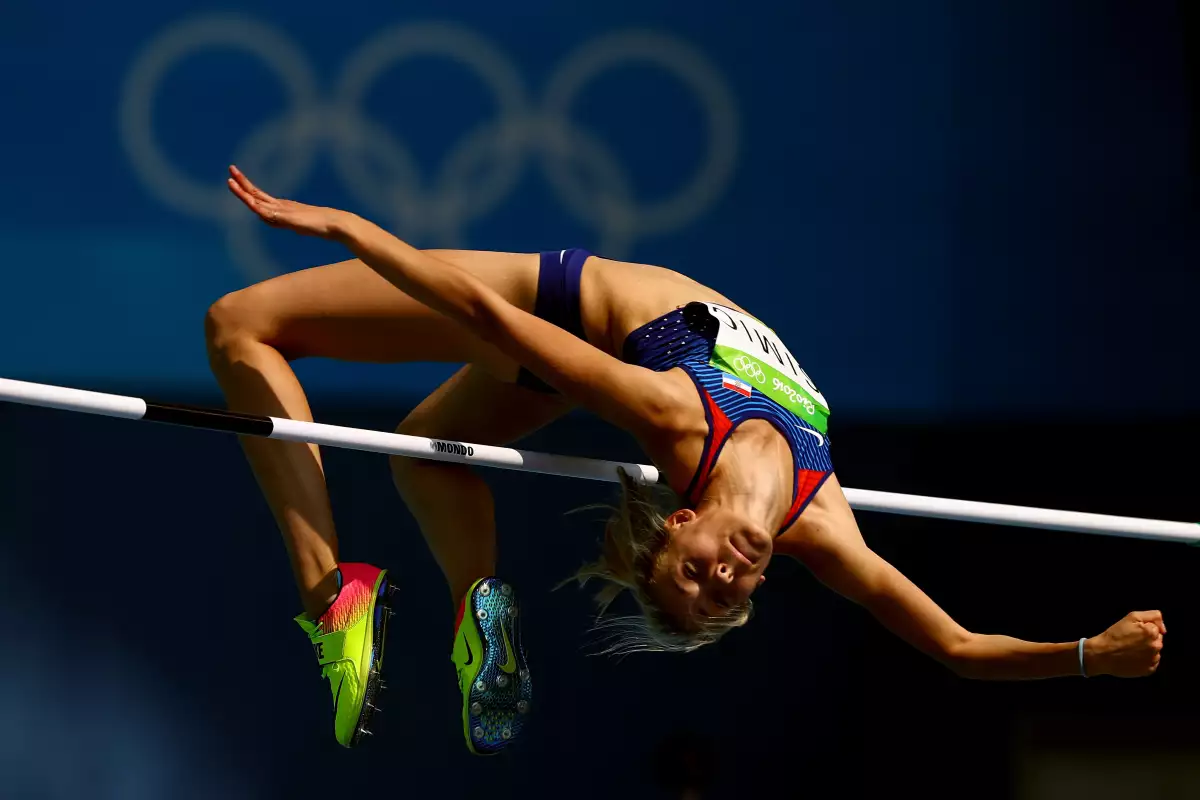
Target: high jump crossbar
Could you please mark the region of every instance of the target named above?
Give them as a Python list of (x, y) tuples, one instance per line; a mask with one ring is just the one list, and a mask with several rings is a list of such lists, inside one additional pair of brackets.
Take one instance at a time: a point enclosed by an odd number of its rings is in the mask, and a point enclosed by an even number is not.
[[(265, 416), (243, 414), (210, 408), (149, 402), (144, 399), (0, 378), (0, 401), (124, 419), (150, 421), (265, 438), (441, 461), (611, 482), (618, 482), (618, 468), (624, 469), (636, 482), (654, 484), (662, 478), (658, 469), (650, 465), (558, 455)], [(1118, 516), (843, 488), (848, 503), (856, 510), (1164, 541), (1176, 541), (1200, 546), (1200, 524)]]

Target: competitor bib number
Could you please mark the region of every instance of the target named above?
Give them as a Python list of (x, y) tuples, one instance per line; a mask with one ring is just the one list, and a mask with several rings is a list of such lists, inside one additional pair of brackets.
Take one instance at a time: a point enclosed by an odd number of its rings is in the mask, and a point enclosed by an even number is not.
[(712, 303), (706, 303), (708, 310), (720, 323), (710, 364), (750, 385), (773, 400), (822, 433), (827, 433), (829, 409), (826, 400), (773, 331), (754, 318), (735, 310)]

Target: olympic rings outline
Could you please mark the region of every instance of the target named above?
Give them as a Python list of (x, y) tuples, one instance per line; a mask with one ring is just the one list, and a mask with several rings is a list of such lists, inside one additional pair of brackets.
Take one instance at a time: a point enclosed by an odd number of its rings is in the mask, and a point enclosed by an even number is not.
[[(532, 99), (512, 61), (487, 40), (463, 26), (441, 22), (401, 23), (374, 34), (345, 61), (330, 93), (323, 96), (311, 65), (295, 42), (270, 25), (242, 15), (210, 14), (182, 19), (156, 35), (135, 58), (124, 81), (118, 113), (120, 139), (136, 175), (153, 195), (179, 213), (221, 224), (234, 259), (261, 278), (278, 272), (255, 227), (226, 195), (222, 183), (209, 186), (189, 178), (169, 160), (154, 135), (154, 108), (162, 83), (176, 64), (206, 49), (231, 48), (256, 58), (281, 80), (289, 109), (247, 133), (233, 158), (281, 195), (293, 192), (309, 176), (320, 148), (331, 148), (336, 172), (355, 200), (407, 238), (432, 237), (439, 246), (460, 247), (467, 225), (498, 207), (520, 180), (530, 158), (539, 162), (546, 179), (571, 215), (599, 230), (599, 250), (620, 258), (641, 238), (677, 231), (705, 213), (720, 197), (735, 172), (740, 135), (736, 103), (724, 76), (699, 50), (671, 36), (633, 29), (602, 35), (569, 54), (550, 77), (538, 102)], [(575, 98), (598, 76), (629, 62), (662, 68), (698, 100), (706, 119), (708, 143), (698, 170), (673, 196), (647, 203), (639, 202), (618, 159), (601, 140), (569, 119)], [(423, 183), (417, 160), (403, 143), (364, 114), (361, 102), (374, 81), (386, 70), (413, 57), (442, 57), (468, 69), (482, 84), (497, 105), (495, 117), (462, 135), (429, 182)], [(572, 164), (580, 165), (598, 189), (585, 184)], [(480, 181), (478, 166), (488, 167)]]
[(738, 355), (733, 361), (734, 369), (761, 384), (765, 384), (766, 380), (766, 374), (761, 365), (749, 358), (743, 355)]

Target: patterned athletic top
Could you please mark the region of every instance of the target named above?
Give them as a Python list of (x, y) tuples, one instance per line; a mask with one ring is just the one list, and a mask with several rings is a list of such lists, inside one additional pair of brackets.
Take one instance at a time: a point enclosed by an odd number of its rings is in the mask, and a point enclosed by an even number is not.
[(793, 501), (780, 533), (792, 525), (832, 472), (827, 431), (828, 407), (823, 397), (772, 331), (755, 319), (733, 309), (711, 303), (693, 302), (650, 322), (629, 334), (623, 346), (623, 360), (660, 372), (679, 367), (689, 375), (700, 394), (709, 427), (701, 458), (684, 496), (688, 503), (697, 504), (726, 442), (739, 425), (749, 419), (766, 419), (789, 443), (795, 471)]

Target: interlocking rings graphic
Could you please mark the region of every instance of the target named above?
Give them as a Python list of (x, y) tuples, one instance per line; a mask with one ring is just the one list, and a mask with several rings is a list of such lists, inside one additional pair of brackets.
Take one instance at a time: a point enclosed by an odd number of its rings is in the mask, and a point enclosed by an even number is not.
[(745, 375), (760, 384), (765, 384), (766, 378), (766, 374), (761, 365), (754, 361), (742, 355), (738, 355), (733, 361), (734, 368), (740, 373)]
[[(534, 156), (567, 210), (599, 231), (598, 249), (619, 258), (640, 238), (680, 230), (701, 216), (720, 197), (734, 172), (738, 142), (737, 113), (732, 95), (722, 75), (701, 53), (673, 37), (642, 31), (618, 32), (593, 40), (575, 52), (553, 73), (538, 103), (532, 99), (511, 61), (489, 41), (462, 27), (439, 23), (405, 24), (378, 33), (350, 57), (328, 97), (323, 96), (312, 68), (299, 48), (275, 28), (241, 16), (215, 15), (188, 19), (164, 31), (142, 51), (126, 77), (119, 114), (121, 140), (137, 174), (154, 196), (181, 213), (222, 224), (235, 259), (258, 278), (277, 273), (251, 220), (228, 198), (222, 182), (198, 183), (173, 165), (154, 136), (154, 106), (163, 81), (174, 66), (193, 55), (215, 49), (236, 49), (254, 56), (279, 77), (288, 98), (288, 111), (248, 134), (232, 158), (273, 192), (287, 196), (306, 180), (322, 147), (330, 151), (339, 176), (356, 201), (403, 237), (431, 239), (439, 246), (461, 247), (467, 225), (498, 207), (514, 188)], [(707, 122), (707, 146), (699, 169), (674, 195), (653, 203), (639, 203), (619, 159), (599, 138), (571, 122), (574, 100), (587, 85), (607, 71), (631, 64), (650, 64), (671, 73), (699, 102)], [(433, 56), (455, 61), (477, 77), (495, 100), (497, 116), (461, 137), (427, 185), (411, 151), (391, 133), (363, 115), (362, 102), (373, 82), (387, 69), (413, 58)]]

